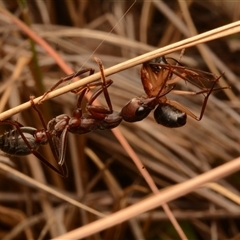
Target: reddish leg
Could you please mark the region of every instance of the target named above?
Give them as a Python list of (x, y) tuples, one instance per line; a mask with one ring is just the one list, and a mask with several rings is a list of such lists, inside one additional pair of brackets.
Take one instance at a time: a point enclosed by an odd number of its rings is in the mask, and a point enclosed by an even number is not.
[[(107, 88), (114, 82), (111, 80), (106, 80), (104, 72), (104, 68), (102, 63), (101, 60), (96, 57), (94, 57), (94, 60), (98, 63), (101, 74), (102, 86), (104, 95), (110, 111), (112, 112), (113, 109), (112, 108), (111, 100), (110, 99)], [(110, 84), (108, 83), (111, 82)]]
[[(62, 144), (64, 144), (66, 145), (66, 143), (61, 143), (61, 138), (59, 139), (57, 135), (56, 137), (56, 133), (51, 132), (47, 127), (47, 126), (40, 111), (35, 105), (32, 99), (34, 98), (30, 97), (30, 101), (32, 106), (37, 113), (45, 130), (48, 141), (49, 144), (55, 160), (56, 161), (60, 168), (62, 173), (60, 175), (64, 177), (67, 177), (68, 175), (68, 170), (65, 162), (63, 162), (61, 166), (59, 163), (62, 158), (61, 154), (63, 154), (65, 157), (65, 152), (62, 153), (62, 151), (60, 151)], [(66, 147), (65, 146), (64, 151), (66, 150)], [(67, 140), (64, 137), (65, 141)]]
[[(101, 60), (96, 57), (94, 57), (94, 60), (98, 63), (101, 74), (102, 85), (100, 89), (99, 89), (92, 95), (87, 104), (87, 109), (94, 117), (99, 118), (103, 118), (104, 116), (104, 115), (113, 113), (112, 103), (111, 102), (109, 94), (107, 88), (114, 82), (111, 80), (106, 80), (104, 73), (104, 68), (102, 63)], [(104, 93), (104, 96), (108, 107), (96, 106), (91, 105), (93, 104), (93, 103), (102, 92)]]
[[(89, 72), (89, 75), (91, 75), (95, 72), (94, 71), (92, 68), (88, 68), (86, 69), (80, 70), (76, 72), (65, 77), (63, 77), (54, 85), (49, 90), (45, 92), (43, 96), (39, 101), (40, 104), (44, 99), (45, 99), (47, 95), (63, 83), (76, 77), (79, 76), (84, 73)], [(73, 93), (80, 91), (78, 90), (72, 90)]]
[(222, 76), (219, 76), (215, 81), (210, 89), (201, 91), (200, 92), (196, 92), (195, 95), (206, 93), (208, 94), (204, 97), (204, 102), (203, 102), (200, 114), (200, 116), (198, 117), (185, 107), (178, 103), (178, 102), (171, 100), (167, 100), (166, 102), (172, 106), (173, 106), (180, 110), (184, 112), (191, 117), (198, 121), (200, 121), (202, 118), (204, 114), (205, 109), (207, 104), (208, 99), (213, 90), (216, 90), (214, 87), (220, 78)]
[[(107, 114), (111, 114), (113, 112), (112, 105), (110, 99), (110, 98), (106, 98), (106, 92), (107, 88), (114, 82), (111, 80), (107, 80), (107, 82), (105, 86), (97, 90), (91, 97), (88, 103), (87, 104), (86, 108), (93, 116), (97, 118), (101, 116), (102, 114), (106, 115)], [(102, 106), (96, 106), (92, 105), (93, 103), (102, 92), (104, 93), (106, 101), (108, 106), (107, 108)], [(109, 97), (108, 92), (107, 90), (107, 96)]]

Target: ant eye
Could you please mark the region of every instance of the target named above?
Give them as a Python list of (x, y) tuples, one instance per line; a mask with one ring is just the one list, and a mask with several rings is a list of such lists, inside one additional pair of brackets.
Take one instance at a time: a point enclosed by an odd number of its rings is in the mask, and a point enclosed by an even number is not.
[(136, 116), (137, 121), (140, 121), (147, 117), (151, 110), (148, 110), (150, 109), (142, 106), (141, 106), (136, 110), (135, 114), (135, 118)]

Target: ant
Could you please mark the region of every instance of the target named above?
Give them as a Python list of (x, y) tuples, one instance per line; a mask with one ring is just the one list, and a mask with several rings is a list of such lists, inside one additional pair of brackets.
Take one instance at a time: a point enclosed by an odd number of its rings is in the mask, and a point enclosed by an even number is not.
[[(96, 130), (102, 130), (115, 128), (121, 123), (122, 118), (119, 112), (113, 111), (111, 101), (108, 92), (108, 88), (114, 81), (105, 79), (104, 70), (102, 63), (98, 58), (94, 58), (97, 63), (98, 63), (101, 74), (101, 87), (93, 93), (86, 106), (87, 113), (82, 113), (81, 104), (86, 92), (93, 86), (99, 86), (99, 83), (90, 84), (75, 91), (78, 94), (77, 107), (73, 112), (72, 116), (68, 116), (67, 114), (62, 114), (52, 119), (46, 124), (40, 111), (35, 105), (33, 101), (33, 97), (30, 97), (30, 101), (34, 109), (37, 113), (43, 126), (43, 129), (38, 129), (30, 127), (25, 127), (17, 121), (11, 120), (4, 120), (0, 122), (9, 124), (15, 127), (16, 129), (5, 133), (0, 136), (0, 149), (6, 153), (19, 156), (27, 155), (32, 153), (42, 162), (63, 177), (68, 177), (68, 170), (65, 162), (65, 158), (67, 141), (67, 133), (70, 132), (74, 134), (84, 134)], [(40, 146), (45, 144), (49, 143), (53, 156), (59, 167), (59, 169), (55, 167), (51, 164), (37, 151)], [(107, 107), (93, 105), (93, 103), (101, 93), (103, 93), (107, 104)], [(54, 87), (56, 87), (64, 81), (69, 80), (77, 76), (81, 72), (78, 72), (61, 79)]]
[[(133, 122), (140, 121), (147, 117), (151, 111), (155, 109), (154, 116), (156, 122), (166, 127), (173, 128), (185, 126), (187, 119), (187, 115), (198, 121), (202, 119), (207, 103), (209, 97), (212, 91), (226, 89), (230, 87), (214, 88), (221, 76), (217, 77), (211, 73), (194, 69), (181, 65), (178, 61), (173, 58), (166, 58), (163, 56), (144, 63), (141, 69), (141, 79), (144, 90), (147, 96), (136, 97), (131, 100), (122, 108), (121, 115), (123, 119), (128, 122)], [(172, 93), (186, 95), (197, 95), (202, 94), (204, 98), (199, 118), (188, 109), (176, 101), (168, 99), (166, 95), (171, 92)], [(199, 92), (190, 91), (174, 90), (176, 83), (181, 80), (184, 80), (201, 89)], [(205, 87), (204, 81), (213, 84), (209, 87)], [(174, 61), (175, 65), (171, 64), (166, 60), (170, 60)]]

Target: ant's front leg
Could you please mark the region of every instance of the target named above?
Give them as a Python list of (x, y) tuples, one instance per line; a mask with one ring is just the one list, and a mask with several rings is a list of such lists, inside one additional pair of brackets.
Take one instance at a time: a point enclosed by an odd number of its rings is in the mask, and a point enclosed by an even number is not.
[[(95, 71), (91, 68), (87, 68), (87, 69), (80, 70), (72, 74), (68, 75), (65, 77), (63, 77), (47, 91), (44, 93), (43, 97), (39, 100), (38, 104), (41, 104), (45, 98), (46, 98), (48, 94), (54, 90), (63, 83), (67, 81), (71, 80), (78, 76), (87, 72), (89, 72), (89, 76), (93, 74), (94, 72)], [(72, 90), (73, 94), (74, 93), (78, 91), (78, 89), (76, 90)]]

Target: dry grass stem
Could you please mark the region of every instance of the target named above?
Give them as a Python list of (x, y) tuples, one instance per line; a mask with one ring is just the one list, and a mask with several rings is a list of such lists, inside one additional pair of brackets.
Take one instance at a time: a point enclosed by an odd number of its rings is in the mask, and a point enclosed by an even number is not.
[(215, 181), (228, 175), (240, 169), (240, 158), (237, 158), (228, 163), (225, 164), (208, 172), (191, 179), (183, 183), (177, 184), (173, 186), (163, 190), (157, 194), (149, 197), (142, 201), (133, 205), (102, 219), (89, 224), (66, 234), (54, 239), (80, 239), (90, 235), (91, 234), (99, 232), (105, 229), (118, 224), (130, 218), (132, 218), (140, 214), (151, 210), (165, 203), (173, 200), (190, 192), (194, 189), (199, 188), (207, 182), (211, 181)]
[(36, 188), (38, 188), (53, 195), (62, 199), (76, 206), (92, 213), (100, 217), (104, 217), (105, 215), (78, 202), (62, 193), (58, 192), (60, 191), (55, 191), (54, 189), (47, 186), (46, 185), (34, 180), (35, 179), (30, 178), (27, 176), (11, 168), (4, 164), (0, 163), (0, 168), (5, 171), (13, 175), (20, 180), (27, 183), (27, 184), (31, 186), (32, 185)]
[[(114, 82), (108, 89), (113, 108), (117, 112), (133, 97), (145, 95), (139, 73), (141, 63), (162, 55), (167, 55), (178, 60), (187, 67), (210, 72), (217, 76), (225, 72), (216, 87), (231, 86), (231, 90), (212, 92), (207, 104), (203, 118), (199, 123), (189, 117), (186, 126), (179, 128), (166, 128), (156, 123), (152, 113), (142, 121), (134, 123), (122, 122), (120, 126), (112, 131), (92, 131), (87, 134), (68, 134), (65, 159), (69, 170), (69, 177), (64, 179), (41, 163), (33, 154), (23, 157), (9, 155), (0, 157), (0, 239), (58, 239), (62, 238), (83, 239), (93, 238), (104, 239), (224, 239), (238, 239), (239, 235), (239, 168), (240, 143), (239, 72), (239, 43), (240, 19), (239, 4), (235, 2), (225, 4), (214, 1), (204, 4), (199, 1), (129, 1), (96, 1), (93, 8), (88, 1), (61, 1), (60, 5), (52, 1), (30, 1), (24, 6), (22, 1), (10, 1), (3, 0), (0, 9), (0, 35), (1, 53), (0, 68), (1, 120), (11, 117), (26, 126), (42, 129), (42, 124), (36, 112), (30, 107), (29, 96), (34, 95), (37, 104), (45, 90), (49, 89), (63, 76), (84, 68), (92, 68), (96, 71), (94, 75), (83, 74), (78, 81), (63, 84), (49, 94), (42, 104), (37, 105), (46, 124), (52, 119), (62, 114), (71, 115), (76, 106), (76, 95), (68, 91), (99, 80), (100, 76), (97, 64), (92, 59), (95, 55), (103, 62), (107, 79), (111, 78)], [(203, 101), (203, 95), (193, 96), (170, 93), (166, 97), (181, 104), (199, 117)], [(56, 165), (51, 147), (47, 144), (38, 150), (49, 163)], [(179, 80), (175, 90), (186, 91), (199, 91), (193, 85)], [(107, 106), (105, 98), (100, 93), (93, 105)], [(85, 111), (85, 106), (95, 89), (94, 87), (82, 102), (81, 108)], [(14, 126), (1, 124), (1, 133), (9, 132)], [(180, 54), (181, 49), (185, 49), (184, 55)], [(18, 143), (12, 138), (11, 143)], [(23, 19), (28, 19), (26, 25)]]

